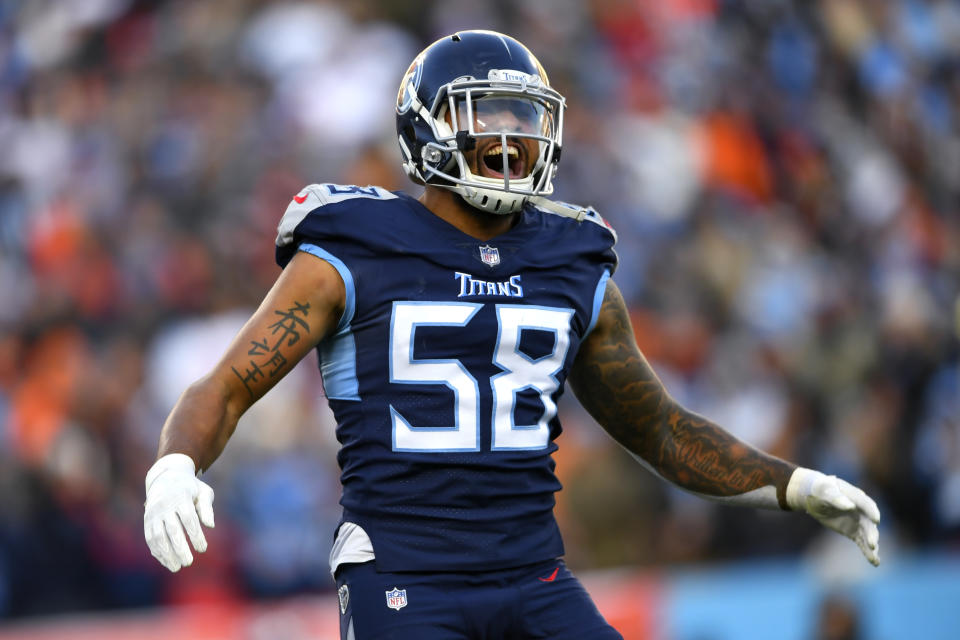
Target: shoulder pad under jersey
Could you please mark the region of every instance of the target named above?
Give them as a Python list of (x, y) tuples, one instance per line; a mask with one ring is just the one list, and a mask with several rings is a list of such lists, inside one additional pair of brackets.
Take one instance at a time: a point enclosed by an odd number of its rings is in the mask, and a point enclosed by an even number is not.
[(572, 218), (578, 221), (588, 221), (601, 226), (608, 230), (613, 237), (614, 245), (617, 241), (617, 233), (609, 223), (591, 206), (582, 206), (560, 201), (547, 200), (546, 198), (531, 199), (531, 203), (539, 210), (563, 216)]
[(327, 205), (353, 199), (388, 200), (398, 198), (395, 194), (379, 186), (367, 186), (345, 185), (325, 183), (326, 184), (311, 184), (301, 190), (292, 200), (288, 206), (278, 226), (278, 234), (275, 242), (278, 247), (288, 245), (293, 239), (294, 231), (307, 215)]

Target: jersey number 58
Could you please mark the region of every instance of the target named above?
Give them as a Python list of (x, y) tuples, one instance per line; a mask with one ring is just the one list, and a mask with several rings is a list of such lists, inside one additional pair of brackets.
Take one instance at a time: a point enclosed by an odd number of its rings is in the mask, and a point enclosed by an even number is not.
[[(573, 310), (522, 305), (497, 304), (496, 309), (498, 328), (498, 338), (492, 361), (503, 370), (489, 379), (493, 396), (491, 448), (495, 450), (544, 449), (549, 443), (549, 422), (556, 416), (557, 408), (551, 396), (560, 386), (555, 374), (562, 368), (570, 345), (569, 332)], [(443, 384), (453, 391), (455, 424), (446, 426), (413, 426), (391, 405), (393, 444), (394, 451), (480, 451), (480, 389), (478, 381), (458, 359), (415, 359), (413, 352), (414, 337), (418, 326), (466, 326), (483, 305), (478, 303), (394, 302), (390, 338), (390, 382), (405, 384)], [(516, 394), (526, 388), (539, 392), (544, 411), (534, 425), (514, 425)], [(553, 351), (542, 358), (532, 359), (519, 350), (523, 329), (554, 331), (555, 337)]]

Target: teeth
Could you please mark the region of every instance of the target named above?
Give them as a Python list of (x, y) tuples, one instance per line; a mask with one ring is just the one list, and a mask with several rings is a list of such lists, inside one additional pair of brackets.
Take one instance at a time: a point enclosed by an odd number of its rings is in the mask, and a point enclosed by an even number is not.
[[(486, 156), (502, 155), (503, 149), (501, 144), (496, 144), (488, 149), (483, 155)], [(508, 157), (519, 157), (519, 151), (516, 147), (512, 145), (508, 145), (507, 149), (507, 153)]]

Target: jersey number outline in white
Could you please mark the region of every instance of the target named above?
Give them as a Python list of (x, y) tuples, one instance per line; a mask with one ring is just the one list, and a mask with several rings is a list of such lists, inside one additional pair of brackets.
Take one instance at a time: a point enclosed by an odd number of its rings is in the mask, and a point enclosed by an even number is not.
[[(560, 387), (556, 375), (562, 367), (570, 346), (570, 324), (574, 310), (539, 306), (497, 304), (498, 337), (492, 360), (503, 371), (489, 378), (493, 394), (491, 449), (495, 451), (544, 449), (549, 445), (549, 423), (556, 415), (557, 407), (551, 395)], [(455, 424), (451, 426), (412, 426), (391, 404), (392, 450), (410, 452), (480, 451), (480, 385), (459, 359), (417, 359), (412, 356), (416, 328), (422, 326), (466, 326), (484, 304), (461, 302), (413, 302), (399, 301), (393, 303), (390, 333), (390, 382), (402, 384), (442, 384), (453, 390)], [(544, 411), (533, 425), (516, 425), (514, 419), (516, 395), (527, 388), (539, 392)], [(519, 350), (523, 329), (547, 330), (555, 334), (552, 352), (535, 360)]]

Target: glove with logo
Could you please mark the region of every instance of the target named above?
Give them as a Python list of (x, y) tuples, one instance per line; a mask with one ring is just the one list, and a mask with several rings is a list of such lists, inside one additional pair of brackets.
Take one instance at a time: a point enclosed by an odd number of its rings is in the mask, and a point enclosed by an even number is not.
[(214, 528), (213, 502), (214, 492), (210, 486), (197, 479), (195, 465), (192, 459), (184, 454), (175, 453), (166, 455), (157, 460), (145, 476), (146, 496), (144, 519), (144, 536), (152, 554), (161, 564), (172, 572), (192, 564), (193, 557), (184, 533), (189, 537), (194, 549), (202, 554), (208, 547), (200, 524)]
[(786, 501), (791, 509), (806, 512), (829, 528), (853, 540), (870, 563), (875, 566), (879, 565), (879, 534), (877, 525), (880, 519), (880, 512), (875, 502), (862, 490), (839, 478), (799, 466), (793, 473), (786, 489)]

